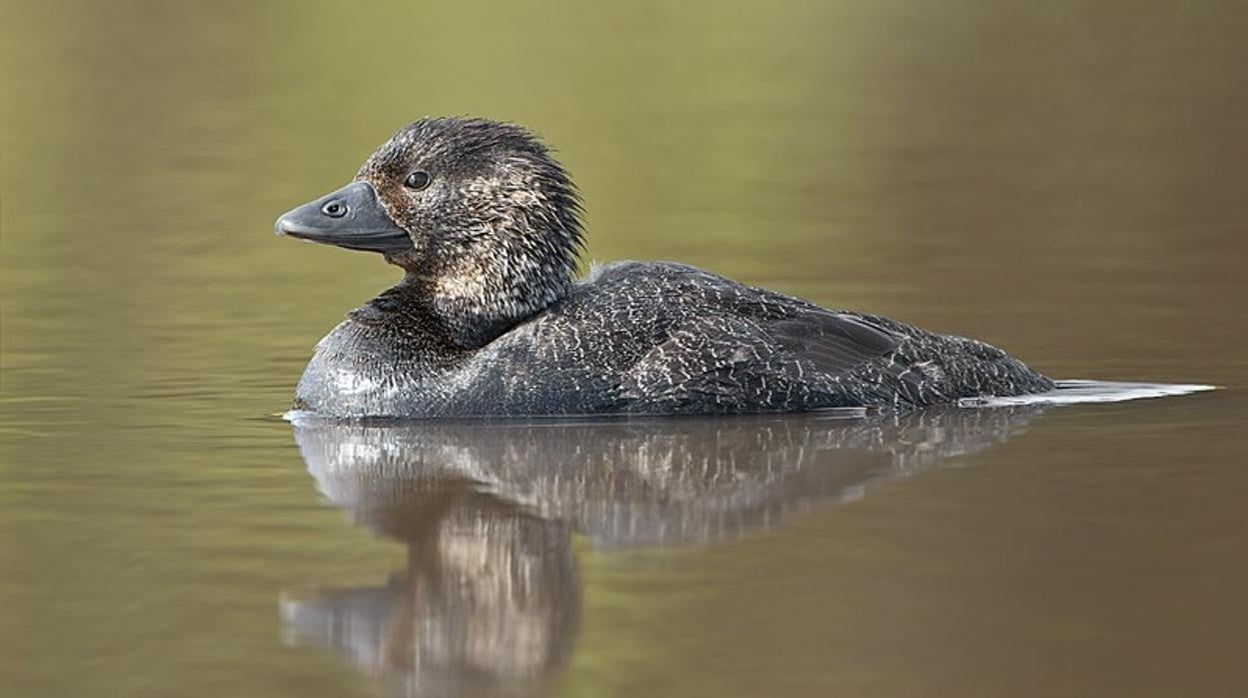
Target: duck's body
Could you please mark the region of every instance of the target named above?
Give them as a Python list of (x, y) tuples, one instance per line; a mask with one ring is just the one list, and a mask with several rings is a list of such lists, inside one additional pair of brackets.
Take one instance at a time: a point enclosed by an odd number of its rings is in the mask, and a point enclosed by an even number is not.
[[(580, 282), (570, 279), (581, 237), (575, 196), (565, 174), (527, 133), (515, 127), (474, 120), (444, 119), (419, 122), (402, 131), (369, 160), (353, 184), (279, 219), (278, 232), (346, 247), (378, 251), (408, 272), (404, 281), (356, 311), (321, 341), (298, 386), (295, 407), (340, 417), (420, 417), (627, 414), (711, 414), (793, 411), (855, 406), (919, 407), (987, 395), (1007, 396), (1051, 390), (1053, 382), (992, 346), (966, 338), (938, 335), (876, 316), (827, 309), (679, 264), (626, 262), (600, 267)], [(428, 169), (446, 182), (434, 189)]]
[(456, 350), (428, 332), (430, 318), (411, 314), (403, 284), (356, 311), (321, 342), (297, 389), (297, 407), (340, 416), (449, 417), (590, 414), (713, 414), (804, 410), (852, 406), (925, 406), (981, 395), (1011, 395), (1052, 389), (1053, 383), (995, 347), (974, 340), (937, 335), (882, 318), (841, 311), (829, 311), (791, 297), (743, 285), (691, 267), (667, 263), (622, 262), (599, 268), (573, 287), (565, 299), (473, 351)]

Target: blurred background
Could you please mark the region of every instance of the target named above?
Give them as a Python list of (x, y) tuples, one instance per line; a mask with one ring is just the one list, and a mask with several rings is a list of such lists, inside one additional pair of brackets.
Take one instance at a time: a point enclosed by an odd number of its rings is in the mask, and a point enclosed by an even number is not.
[(277, 600), (300, 589), (380, 584), (409, 554), (322, 501), (281, 415), (313, 344), (349, 311), (399, 278), (377, 258), (273, 237), (276, 215), (348, 181), (365, 157), (399, 127), (423, 115), (466, 114), (524, 123), (553, 145), (585, 195), (590, 259), (674, 259), (835, 307), (855, 308), (995, 343), (1054, 377), (1215, 383), (1230, 389), (1195, 398), (1051, 413), (1007, 446), (957, 461), (984, 466), (929, 474), (730, 545), (610, 554), (578, 536), (574, 548), (576, 622), (542, 690), (564, 695), (1054, 695), (1224, 695), (1244, 682), (1248, 522), (1242, 506), (1248, 317), (1243, 305), (1248, 212), (1248, 16), (1242, 2), (957, 1), (633, 3), (39, 2), (0, 1), (0, 693), (7, 696), (148, 695), (373, 695), (387, 682), (324, 649), (288, 638)]

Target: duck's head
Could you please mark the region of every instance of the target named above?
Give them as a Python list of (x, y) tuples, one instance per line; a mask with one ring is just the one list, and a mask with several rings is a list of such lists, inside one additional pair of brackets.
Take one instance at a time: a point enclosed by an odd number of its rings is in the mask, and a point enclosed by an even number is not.
[(410, 279), (426, 291), (433, 306), (464, 335), (489, 335), (549, 306), (568, 292), (581, 243), (578, 194), (565, 171), (534, 136), (519, 126), (480, 119), (438, 118), (418, 121), (400, 130), (367, 159), (351, 184), (283, 214), (276, 223), (277, 234), (385, 255), (386, 260), (407, 270)]

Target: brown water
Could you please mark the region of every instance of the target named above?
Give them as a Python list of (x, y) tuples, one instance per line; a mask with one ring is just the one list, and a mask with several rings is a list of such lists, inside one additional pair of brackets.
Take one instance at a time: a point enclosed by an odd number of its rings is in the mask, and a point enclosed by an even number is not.
[[(408, 6), (338, 3), (4, 3), (0, 34), (3, 179), (0, 204), (0, 398), (0, 696), (347, 696), (435, 694), (904, 696), (1235, 695), (1247, 690), (1248, 476), (1241, 426), (1248, 415), (1248, 330), (1243, 271), (1248, 250), (1248, 15), (1240, 3), (964, 2), (630, 4), (590, 10), (569, 2)], [(345, 313), (396, 278), (377, 258), (273, 238), (274, 215), (348, 180), (363, 157), (405, 121), (441, 113), (478, 113), (527, 123), (559, 148), (587, 198), (592, 259), (672, 258), (839, 307), (859, 308), (998, 343), (1055, 377), (1217, 383), (1222, 392), (1111, 405), (922, 413), (899, 420), (793, 419), (362, 429), (291, 425), (279, 419), (313, 343)]]

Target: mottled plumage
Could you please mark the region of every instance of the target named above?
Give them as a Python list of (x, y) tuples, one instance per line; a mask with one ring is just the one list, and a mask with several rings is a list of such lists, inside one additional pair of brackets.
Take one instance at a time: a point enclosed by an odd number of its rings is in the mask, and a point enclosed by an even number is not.
[[(970, 339), (938, 335), (880, 317), (827, 309), (771, 291), (750, 287), (691, 267), (669, 263), (621, 262), (597, 268), (579, 282), (572, 279), (581, 240), (577, 198), (569, 178), (544, 147), (519, 127), (481, 120), (432, 119), (404, 128), (367, 161), (356, 179), (371, 186), (384, 212), (412, 241), (401, 251), (375, 248), (408, 273), (402, 282), (355, 312), (321, 341), (299, 384), (295, 406), (335, 416), (439, 417), (625, 413), (690, 414), (796, 411), (849, 406), (923, 406), (983, 395), (1013, 395), (1050, 390), (1054, 383), (995, 347)], [(347, 222), (327, 221), (325, 237), (298, 236), (355, 248), (349, 213)], [(279, 232), (295, 234), (314, 212), (297, 209), (278, 222)], [(432, 183), (418, 191), (404, 189), (404, 178), (417, 169), (432, 175)], [(324, 211), (333, 194), (310, 205)]]

